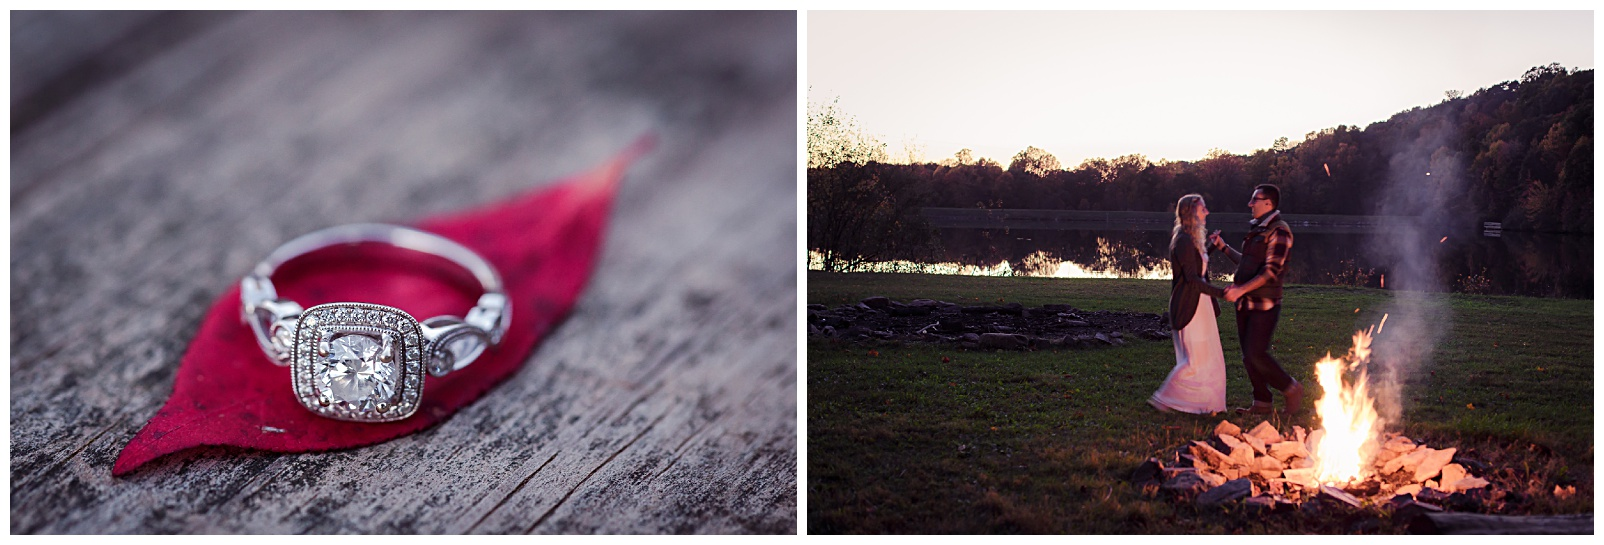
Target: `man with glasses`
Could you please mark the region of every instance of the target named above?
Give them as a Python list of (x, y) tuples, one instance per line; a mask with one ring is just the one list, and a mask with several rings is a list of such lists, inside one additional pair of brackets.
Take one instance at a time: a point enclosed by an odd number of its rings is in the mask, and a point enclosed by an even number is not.
[(1238, 265), (1232, 286), (1225, 288), (1225, 299), (1236, 303), (1236, 322), (1245, 365), (1253, 390), (1252, 406), (1236, 409), (1239, 414), (1269, 414), (1273, 412), (1272, 388), (1282, 392), (1286, 403), (1286, 414), (1291, 415), (1299, 411), (1304, 388), (1284, 370), (1270, 353), (1271, 340), (1280, 314), (1282, 294), (1282, 276), (1293, 239), (1289, 226), (1279, 217), (1279, 188), (1271, 184), (1257, 185), (1248, 204), (1253, 216), (1249, 231), (1239, 251), (1226, 244), (1216, 231), (1209, 236), (1211, 247), (1222, 252)]

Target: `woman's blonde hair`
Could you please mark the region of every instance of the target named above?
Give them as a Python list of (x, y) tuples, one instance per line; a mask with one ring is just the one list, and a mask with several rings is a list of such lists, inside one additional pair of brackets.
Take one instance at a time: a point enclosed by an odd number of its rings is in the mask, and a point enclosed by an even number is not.
[(1196, 210), (1205, 203), (1203, 199), (1199, 194), (1186, 194), (1177, 201), (1175, 223), (1172, 233), (1171, 248), (1173, 249), (1180, 235), (1184, 232), (1190, 236), (1194, 245), (1201, 255), (1207, 255), (1205, 247), (1204, 223), (1197, 221)]

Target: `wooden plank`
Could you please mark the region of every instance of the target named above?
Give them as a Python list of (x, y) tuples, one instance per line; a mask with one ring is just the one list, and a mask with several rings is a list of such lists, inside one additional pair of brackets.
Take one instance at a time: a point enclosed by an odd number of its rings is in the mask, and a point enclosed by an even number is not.
[[(12, 138), (11, 529), (13, 533), (325, 533), (796, 532), (796, 14), (782, 13), (562, 14), (250, 13), (229, 17), (49, 111)], [(361, 221), (403, 221), (492, 201), (595, 165), (648, 131), (659, 135), (659, 147), (629, 171), (596, 274), (572, 316), (545, 341), (521, 372), (439, 426), (383, 444), (333, 453), (279, 454), (210, 447), (169, 456), (121, 480), (108, 474), (119, 450), (169, 395), (177, 363), (207, 306), (278, 243), (318, 227)]]
[(1491, 515), (1468, 513), (1426, 513), (1411, 521), (1410, 532), (1420, 534), (1474, 535), (1594, 534), (1593, 515), (1516, 516)]

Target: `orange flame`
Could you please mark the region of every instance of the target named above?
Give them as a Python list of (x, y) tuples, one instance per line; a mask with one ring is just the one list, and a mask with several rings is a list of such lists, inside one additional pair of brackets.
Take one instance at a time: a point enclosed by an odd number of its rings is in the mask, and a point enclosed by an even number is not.
[[(1324, 394), (1315, 405), (1321, 424), (1319, 444), (1314, 445), (1315, 479), (1327, 484), (1342, 484), (1352, 482), (1368, 476), (1373, 458), (1379, 446), (1377, 436), (1383, 426), (1368, 389), (1368, 377), (1363, 365), (1369, 359), (1372, 329), (1354, 333), (1352, 350), (1342, 358), (1332, 358), (1329, 353), (1316, 364), (1316, 378)], [(1358, 368), (1357, 379), (1350, 384), (1344, 384), (1343, 375)]]

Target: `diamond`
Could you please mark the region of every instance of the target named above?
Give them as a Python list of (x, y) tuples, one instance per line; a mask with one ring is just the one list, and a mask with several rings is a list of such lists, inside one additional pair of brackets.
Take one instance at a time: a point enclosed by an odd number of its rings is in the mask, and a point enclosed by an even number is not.
[(372, 336), (354, 333), (341, 336), (329, 342), (329, 355), (315, 359), (313, 375), (320, 391), (326, 392), (332, 401), (341, 403), (353, 410), (372, 410), (378, 403), (386, 402), (393, 397), (397, 383), (397, 370), (395, 365), (381, 361), (381, 347), (379, 339)]

